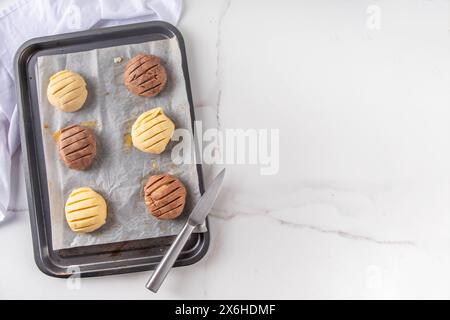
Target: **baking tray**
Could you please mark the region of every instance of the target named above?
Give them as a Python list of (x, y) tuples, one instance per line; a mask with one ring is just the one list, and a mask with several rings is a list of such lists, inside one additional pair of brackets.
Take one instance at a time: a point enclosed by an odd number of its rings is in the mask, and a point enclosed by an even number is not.
[[(35, 79), (35, 65), (39, 56), (76, 52), (121, 45), (176, 38), (181, 51), (183, 69), (193, 128), (195, 119), (184, 41), (180, 32), (171, 24), (160, 21), (150, 22), (37, 38), (28, 41), (19, 48), (15, 57), (15, 70), (17, 101), (19, 110), (21, 143), (35, 261), (40, 270), (48, 275), (56, 277), (68, 277), (75, 274), (85, 277), (106, 275), (151, 270), (155, 268), (174, 239), (173, 236), (113, 243), (58, 250), (53, 250), (51, 240), (49, 196), (37, 95), (37, 85)], [(206, 220), (207, 232), (193, 234), (175, 263), (175, 267), (190, 265), (200, 260), (208, 250), (210, 238), (209, 225)], [(200, 191), (203, 195), (204, 189), (202, 168), (199, 163), (197, 167)]]

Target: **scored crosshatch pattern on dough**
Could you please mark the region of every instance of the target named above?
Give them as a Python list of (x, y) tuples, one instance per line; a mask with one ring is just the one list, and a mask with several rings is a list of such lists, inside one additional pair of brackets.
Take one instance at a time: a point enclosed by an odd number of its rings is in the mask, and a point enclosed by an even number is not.
[(107, 206), (106, 202), (102, 196), (90, 188), (82, 187), (72, 191), (67, 200), (65, 207), (65, 211), (66, 219), (72, 231), (80, 233), (86, 233), (94, 231), (100, 228), (105, 224), (107, 215)]
[(178, 217), (182, 212), (184, 208), (186, 195), (186, 190), (183, 184), (175, 177), (165, 174), (150, 176), (144, 188), (145, 202), (150, 212), (159, 219), (172, 219)]
[(175, 126), (171, 120), (164, 114), (162, 108), (158, 107), (145, 112), (139, 116), (133, 125), (131, 135), (133, 144), (135, 147), (143, 152), (155, 154), (159, 154), (164, 151), (174, 132)]
[(165, 68), (162, 64), (159, 57), (152, 55), (139, 54), (134, 57), (127, 63), (124, 76), (124, 82), (128, 89), (133, 93), (141, 96), (152, 97), (158, 95), (165, 87), (167, 80), (167, 76)]
[(85, 80), (77, 73), (67, 70), (63, 70), (56, 73), (50, 77), (47, 89), (47, 97), (52, 105), (62, 111), (69, 112), (74, 112), (82, 108), (87, 98), (88, 93)]
[(60, 130), (60, 133), (57, 141), (60, 157), (68, 168), (78, 170), (87, 170), (92, 164), (96, 156), (96, 139), (91, 129), (77, 124), (73, 124)]

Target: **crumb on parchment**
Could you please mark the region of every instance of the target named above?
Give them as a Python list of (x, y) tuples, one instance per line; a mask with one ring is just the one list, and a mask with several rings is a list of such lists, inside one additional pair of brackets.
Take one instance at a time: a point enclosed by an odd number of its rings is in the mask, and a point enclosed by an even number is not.
[(85, 122), (80, 122), (80, 125), (86, 127), (90, 128), (91, 129), (95, 129), (97, 126), (97, 121), (83, 121)]
[(115, 64), (122, 62), (123, 58), (121, 57), (114, 57), (114, 60), (113, 58), (114, 63), (117, 63)]
[(55, 142), (59, 142), (58, 141), (61, 135), (61, 130), (59, 130), (53, 133), (53, 137)]

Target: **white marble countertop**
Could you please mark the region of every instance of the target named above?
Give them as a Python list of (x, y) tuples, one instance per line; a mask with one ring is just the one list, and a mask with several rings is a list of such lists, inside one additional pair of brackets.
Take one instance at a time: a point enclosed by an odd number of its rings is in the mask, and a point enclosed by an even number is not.
[(447, 0), (309, 1), (221, 1), (185, 0), (185, 10), (179, 27), (186, 41), (194, 101), (199, 117), (217, 120), (221, 128), (280, 128), (280, 169), (277, 175), (262, 176), (256, 165), (230, 165), (224, 188), (216, 204), (210, 221), (213, 238), (208, 255), (196, 265), (174, 269), (159, 294), (153, 295), (144, 288), (149, 272), (83, 279), (79, 290), (69, 290), (65, 280), (51, 278), (41, 273), (34, 264), (29, 222), (27, 212), (18, 212), (14, 219), (0, 226), (0, 298), (188, 298), (450, 298), (450, 31), (450, 8)]

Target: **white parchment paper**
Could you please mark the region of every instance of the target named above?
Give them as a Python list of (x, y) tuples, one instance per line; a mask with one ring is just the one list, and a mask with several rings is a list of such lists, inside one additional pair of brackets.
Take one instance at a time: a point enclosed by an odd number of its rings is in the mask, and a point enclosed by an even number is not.
[[(130, 133), (133, 122), (141, 113), (159, 105), (175, 124), (176, 128), (185, 128), (192, 132), (190, 110), (182, 67), (182, 59), (177, 40), (173, 39), (99, 49), (75, 53), (39, 57), (36, 72), (38, 87), (39, 102), (50, 202), (52, 239), (54, 250), (66, 248), (150, 238), (177, 234), (181, 229), (189, 213), (200, 197), (197, 169), (195, 164), (183, 164), (178, 166), (172, 163), (170, 153), (175, 142), (170, 142), (163, 154), (154, 155), (141, 152), (130, 144)], [(185, 185), (188, 193), (186, 206), (182, 215), (178, 219), (170, 221), (159, 221), (148, 213), (143, 200), (143, 188), (149, 175), (158, 173), (167, 173), (177, 176)], [(108, 207), (107, 223), (97, 231), (87, 234), (79, 234), (72, 232), (65, 221), (64, 210), (65, 202), (72, 189), (85, 186), (90, 187), (104, 196)], [(92, 128), (97, 138), (97, 159), (88, 171), (79, 171), (68, 169), (59, 158), (55, 138), (59, 129), (74, 123), (80, 123)], [(124, 68), (129, 59), (139, 53), (147, 53), (159, 56), (168, 73), (168, 81), (166, 87), (158, 96), (151, 98), (135, 96), (127, 90), (123, 83)], [(88, 98), (83, 108), (74, 113), (65, 113), (58, 110), (47, 101), (46, 90), (50, 76), (64, 68), (81, 74), (88, 84)], [(203, 226), (198, 231), (203, 233), (207, 228)], [(113, 60), (118, 57), (122, 58), (121, 63)]]

